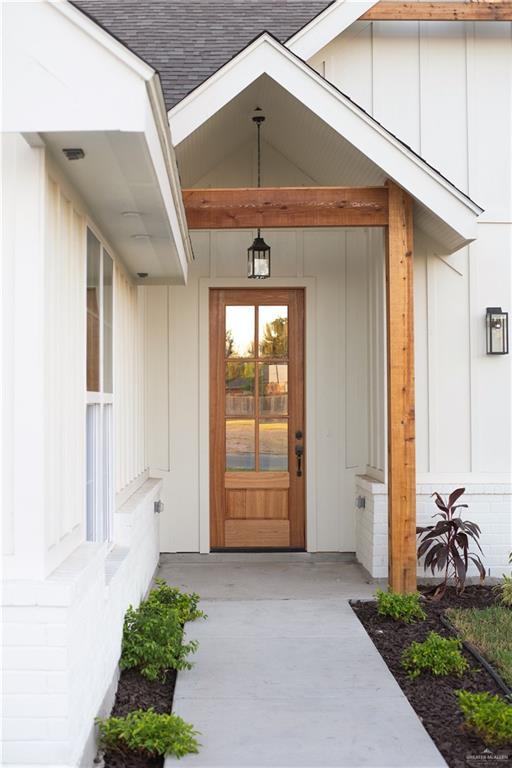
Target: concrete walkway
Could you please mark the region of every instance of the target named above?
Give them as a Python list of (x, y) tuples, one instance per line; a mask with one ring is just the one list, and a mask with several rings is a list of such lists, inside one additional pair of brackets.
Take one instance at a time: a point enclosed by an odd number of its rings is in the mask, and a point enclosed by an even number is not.
[[(378, 768), (435, 768), (446, 765), (347, 602), (349, 598), (372, 596), (376, 585), (368, 582), (357, 565), (332, 557), (297, 555), (188, 555), (163, 555), (159, 575), (172, 584), (201, 593), (208, 620), (188, 624), (188, 635), (201, 643), (192, 670), (179, 673), (173, 710), (200, 730), (201, 753), (179, 760), (180, 768), (238, 767), (267, 768), (333, 768), (367, 766)], [(166, 768), (178, 765), (177, 760), (166, 758)]]

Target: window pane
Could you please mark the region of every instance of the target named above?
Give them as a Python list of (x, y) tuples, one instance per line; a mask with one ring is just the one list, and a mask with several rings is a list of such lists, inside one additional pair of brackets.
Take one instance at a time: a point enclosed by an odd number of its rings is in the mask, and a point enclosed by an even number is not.
[(100, 388), (100, 243), (89, 229), (87, 235), (87, 390), (93, 392), (99, 392)]
[(243, 417), (254, 416), (255, 363), (240, 363), (230, 362), (226, 364), (226, 416), (237, 417)]
[(268, 306), (260, 305), (259, 310), (258, 335), (259, 343), (259, 354), (263, 357), (287, 357), (288, 353), (288, 306)]
[(253, 357), (255, 348), (255, 306), (226, 306), (225, 322), (226, 332), (225, 338), (226, 350), (226, 357)]
[(97, 520), (98, 516), (98, 481), (99, 483), (98, 471), (100, 440), (100, 405), (88, 405), (86, 409), (86, 534), (87, 540), (93, 541), (98, 540)]
[(103, 446), (102, 457), (103, 461), (102, 474), (102, 482), (103, 500), (102, 513), (102, 541), (111, 541), (113, 537), (113, 500), (114, 496), (113, 479), (113, 421), (112, 416), (113, 408), (112, 404), (107, 404), (103, 406)]
[(287, 415), (288, 411), (288, 364), (259, 363), (259, 411), (261, 416), (268, 415)]
[(255, 469), (255, 420), (226, 420), (226, 471), (249, 471)]
[(113, 393), (113, 388), (112, 338), (113, 310), (113, 263), (111, 258), (105, 250), (103, 256), (103, 391), (107, 393)]
[(288, 422), (285, 420), (272, 419), (270, 420), (261, 420), (259, 424), (259, 467), (260, 471), (287, 471), (288, 467)]

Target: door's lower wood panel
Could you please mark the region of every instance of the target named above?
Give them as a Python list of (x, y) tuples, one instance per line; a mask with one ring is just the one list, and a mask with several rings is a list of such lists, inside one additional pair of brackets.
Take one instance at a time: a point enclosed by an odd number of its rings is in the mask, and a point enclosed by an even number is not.
[(226, 489), (243, 489), (247, 488), (260, 489), (286, 489), (290, 487), (290, 476), (288, 472), (226, 472), (224, 480)]
[(290, 547), (290, 525), (288, 520), (239, 520), (231, 519), (225, 521), (225, 546), (229, 548), (244, 547)]
[(231, 519), (257, 519), (284, 520), (288, 519), (288, 490), (237, 490), (227, 489), (226, 494), (226, 518)]

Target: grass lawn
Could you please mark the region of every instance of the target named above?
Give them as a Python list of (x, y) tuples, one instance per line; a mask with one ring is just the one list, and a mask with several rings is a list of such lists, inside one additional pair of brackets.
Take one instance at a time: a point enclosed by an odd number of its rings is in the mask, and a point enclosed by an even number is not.
[(463, 639), (475, 646), (489, 662), (493, 664), (504, 680), (508, 685), (512, 687), (512, 609), (501, 606), (493, 606), (482, 609), (468, 609), (452, 608), (447, 611), (448, 618), (457, 629)]

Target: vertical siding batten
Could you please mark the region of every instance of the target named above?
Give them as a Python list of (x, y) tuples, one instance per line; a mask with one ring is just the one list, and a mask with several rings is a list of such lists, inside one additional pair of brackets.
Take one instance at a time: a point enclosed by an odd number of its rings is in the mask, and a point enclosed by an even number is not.
[(144, 325), (145, 321), (144, 300), (144, 291), (133, 284), (119, 264), (114, 261), (114, 327), (115, 331), (114, 360), (114, 379), (115, 383), (114, 404), (115, 490), (118, 495), (147, 470), (145, 443), (145, 354)]
[(49, 571), (58, 565), (74, 548), (84, 536), (84, 515), (85, 459), (84, 444), (85, 422), (84, 418), (85, 348), (85, 276), (84, 219), (65, 195), (57, 182), (49, 174), (46, 183), (46, 250), (44, 326), (45, 330), (45, 516), (46, 555)]

